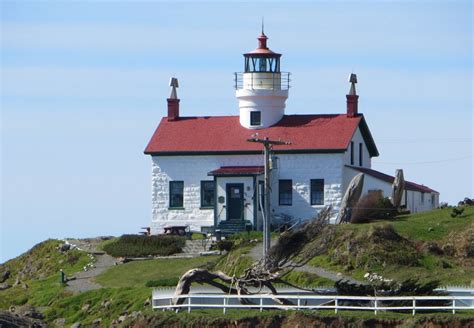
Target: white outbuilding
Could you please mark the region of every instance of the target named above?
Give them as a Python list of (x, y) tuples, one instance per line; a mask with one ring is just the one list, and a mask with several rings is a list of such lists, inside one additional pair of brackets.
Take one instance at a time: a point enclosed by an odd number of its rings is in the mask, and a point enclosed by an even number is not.
[[(266, 35), (262, 32), (258, 39), (258, 48), (244, 55), (244, 72), (235, 73), (236, 96), (239, 104), (239, 116), (181, 116), (176, 89), (179, 83), (174, 77), (171, 81), (171, 94), (168, 100), (168, 115), (163, 117), (145, 150), (152, 160), (152, 233), (162, 232), (165, 226), (189, 226), (194, 230), (215, 227), (230, 231), (262, 228), (262, 210), (265, 206), (264, 191), (264, 162), (262, 144), (247, 141), (251, 138), (288, 141), (290, 143), (274, 146), (271, 159), (270, 210), (272, 219), (284, 217), (305, 220), (313, 217), (323, 208), (330, 204), (337, 211), (345, 191), (352, 177), (361, 172), (365, 174), (364, 193), (376, 191), (390, 197), (393, 177), (371, 169), (371, 159), (379, 154), (363, 114), (358, 112), (358, 96), (355, 87), (358, 78), (353, 73), (350, 78), (351, 85), (347, 100), (347, 111), (341, 114), (285, 115), (285, 102), (288, 97), (290, 84), (290, 73), (280, 71), (281, 55), (268, 49)], [(402, 204), (414, 213), (438, 207), (439, 193), (427, 187), (407, 181)]]

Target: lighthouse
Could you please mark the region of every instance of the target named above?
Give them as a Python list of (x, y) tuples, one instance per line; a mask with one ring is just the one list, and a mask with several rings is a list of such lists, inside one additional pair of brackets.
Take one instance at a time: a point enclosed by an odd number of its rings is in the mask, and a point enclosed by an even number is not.
[(269, 127), (279, 122), (284, 117), (285, 102), (288, 97), (289, 81), (290, 72), (280, 72), (280, 62), (281, 54), (274, 52), (267, 47), (267, 43), (268, 37), (264, 34), (263, 27), (262, 32), (258, 39), (258, 48), (250, 52), (244, 54), (244, 71), (235, 73), (235, 82), (236, 96), (239, 102), (240, 116), (240, 124), (247, 129), (259, 129)]

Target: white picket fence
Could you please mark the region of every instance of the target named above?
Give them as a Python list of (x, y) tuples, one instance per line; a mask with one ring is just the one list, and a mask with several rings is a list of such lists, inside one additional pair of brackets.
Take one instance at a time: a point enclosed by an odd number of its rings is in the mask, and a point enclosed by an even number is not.
[[(469, 310), (474, 311), (473, 303), (474, 296), (408, 296), (386, 297), (356, 296), (334, 296), (311, 294), (293, 295), (295, 294), (278, 294), (278, 298), (292, 300), (293, 305), (281, 305), (275, 301), (275, 296), (271, 294), (258, 294), (241, 296), (237, 295), (221, 294), (193, 294), (181, 295), (180, 298), (186, 299), (182, 305), (171, 305), (171, 295), (161, 296), (154, 294), (152, 300), (152, 305), (154, 309), (168, 310), (185, 309), (190, 313), (192, 309), (215, 308), (221, 309), (225, 315), (227, 309), (258, 309), (262, 311), (266, 309), (301, 310), (333, 309), (337, 314), (339, 310), (365, 310), (374, 311), (376, 316), (378, 311), (410, 310), (414, 316), (418, 310), (439, 311), (449, 311), (455, 314), (457, 310)], [(435, 305), (417, 305), (419, 301), (429, 302), (442, 301), (446, 301), (451, 304), (443, 306)], [(253, 304), (241, 304), (239, 300), (244, 298), (253, 301)], [(410, 301), (410, 305), (396, 305), (396, 301)], [(364, 304), (354, 305), (346, 305), (347, 301), (357, 301)], [(388, 306), (385, 301), (394, 301), (393, 305)]]

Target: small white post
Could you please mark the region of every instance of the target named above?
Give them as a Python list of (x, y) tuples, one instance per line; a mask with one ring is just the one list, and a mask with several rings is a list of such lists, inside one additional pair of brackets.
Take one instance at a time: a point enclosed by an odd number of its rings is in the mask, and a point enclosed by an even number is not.
[(452, 313), (455, 314), (456, 301), (457, 300), (453, 298), (453, 302), (452, 304), (453, 310), (452, 308)]
[(297, 303), (297, 310), (300, 310), (300, 299), (298, 296)]
[(375, 315), (377, 315), (377, 300), (375, 297), (374, 308)]
[(336, 296), (335, 298), (335, 312), (337, 315), (338, 311), (338, 300)]
[(223, 314), (226, 314), (226, 299), (224, 294), (223, 303)]
[(263, 303), (263, 298), (260, 298), (260, 312), (262, 312), (263, 308), (262, 309)]
[(412, 306), (412, 315), (415, 316), (416, 310), (416, 301), (415, 297), (413, 297)]
[(192, 296), (188, 295), (188, 313), (192, 312), (191, 311), (191, 297)]

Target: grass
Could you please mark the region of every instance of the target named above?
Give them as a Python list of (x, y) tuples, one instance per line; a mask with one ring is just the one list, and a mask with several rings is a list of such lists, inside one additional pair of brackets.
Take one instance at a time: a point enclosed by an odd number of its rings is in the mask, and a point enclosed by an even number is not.
[(185, 237), (161, 235), (148, 236), (138, 235), (123, 235), (117, 239), (103, 245), (103, 250), (114, 257), (140, 257), (152, 255), (166, 256), (181, 252), (181, 251), (185, 244)]
[(144, 287), (147, 281), (155, 280), (168, 279), (179, 277), (188, 270), (193, 268), (200, 267), (212, 266), (218, 257), (216, 256), (209, 256), (207, 257), (186, 258), (168, 259), (162, 259), (142, 261), (135, 261), (113, 267), (96, 277), (95, 281), (105, 287), (121, 288), (126, 287)]
[[(110, 326), (110, 322), (126, 312), (130, 313), (134, 311), (145, 311), (144, 301), (151, 297), (151, 289), (143, 287), (136, 288), (105, 288), (86, 292), (56, 300), (45, 312), (45, 317), (48, 322), (51, 322), (58, 318), (65, 318), (68, 325), (77, 322), (81, 322), (82, 326), (90, 326), (93, 321), (97, 319), (102, 319), (101, 326)], [(82, 310), (87, 303), (91, 306), (87, 312)], [(104, 301), (109, 301), (107, 307)]]
[(233, 275), (239, 276), (255, 261), (249, 256), (247, 256), (248, 252), (255, 246), (251, 244), (246, 245), (235, 249), (230, 252), (225, 256), (221, 257), (214, 267), (214, 270), (219, 270), (231, 276)]
[(63, 242), (59, 240), (49, 239), (38, 244), (28, 251), (15, 258), (8, 261), (0, 265), (0, 272), (7, 268), (11, 271), (11, 276), (7, 281), (11, 286), (15, 281), (19, 272), (23, 272), (23, 276), (22, 280), (27, 281), (44, 278), (52, 274), (59, 273), (59, 269), (63, 269), (66, 274), (71, 274), (79, 270), (91, 260), (86, 253), (78, 250), (70, 250), (66, 252), (61, 252), (58, 248)]
[(470, 224), (474, 222), (474, 206), (465, 207), (464, 213), (460, 216), (455, 218), (450, 218), (451, 208), (439, 209), (431, 211), (402, 216), (393, 221), (393, 225), (399, 234), (413, 240), (434, 241), (438, 241), (446, 237), (453, 232), (459, 232), (465, 229)]
[(318, 276), (317, 274), (306, 272), (293, 271), (284, 277), (284, 280), (295, 285), (303, 287), (310, 287), (314, 288), (319, 287), (334, 287), (334, 281), (328, 279), (323, 277)]
[[(441, 245), (444, 241), (448, 242), (453, 234), (460, 235), (470, 226), (474, 223), (474, 207), (466, 207), (461, 217), (450, 218), (451, 209), (441, 209), (410, 215), (406, 215), (390, 221), (379, 221), (362, 224), (351, 224), (338, 226), (338, 236), (343, 236), (347, 241), (332, 246), (329, 252), (314, 258), (308, 264), (321, 267), (337, 272), (342, 272), (362, 281), (365, 272), (376, 272), (387, 278), (398, 280), (403, 280), (414, 277), (423, 282), (434, 280), (439, 280), (442, 285), (468, 285), (472, 282), (474, 275), (474, 268), (472, 259), (462, 259), (452, 256), (431, 254), (424, 249), (422, 245), (426, 242), (436, 242)], [(413, 246), (394, 243), (384, 250), (389, 242), (382, 242), (383, 246), (379, 246), (375, 248), (384, 251), (372, 253), (372, 240), (367, 237), (376, 227), (382, 227), (388, 223), (391, 224), (397, 233), (410, 240)], [(344, 243), (350, 242), (352, 246), (361, 244), (365, 253), (370, 258), (355, 258), (356, 250), (346, 251)], [(373, 261), (374, 257), (383, 258), (382, 262)], [(399, 259), (402, 259), (408, 263), (403, 263)], [(341, 259), (347, 263), (340, 263)], [(353, 265), (345, 265), (349, 262)], [(390, 263), (394, 261), (399, 263)]]

